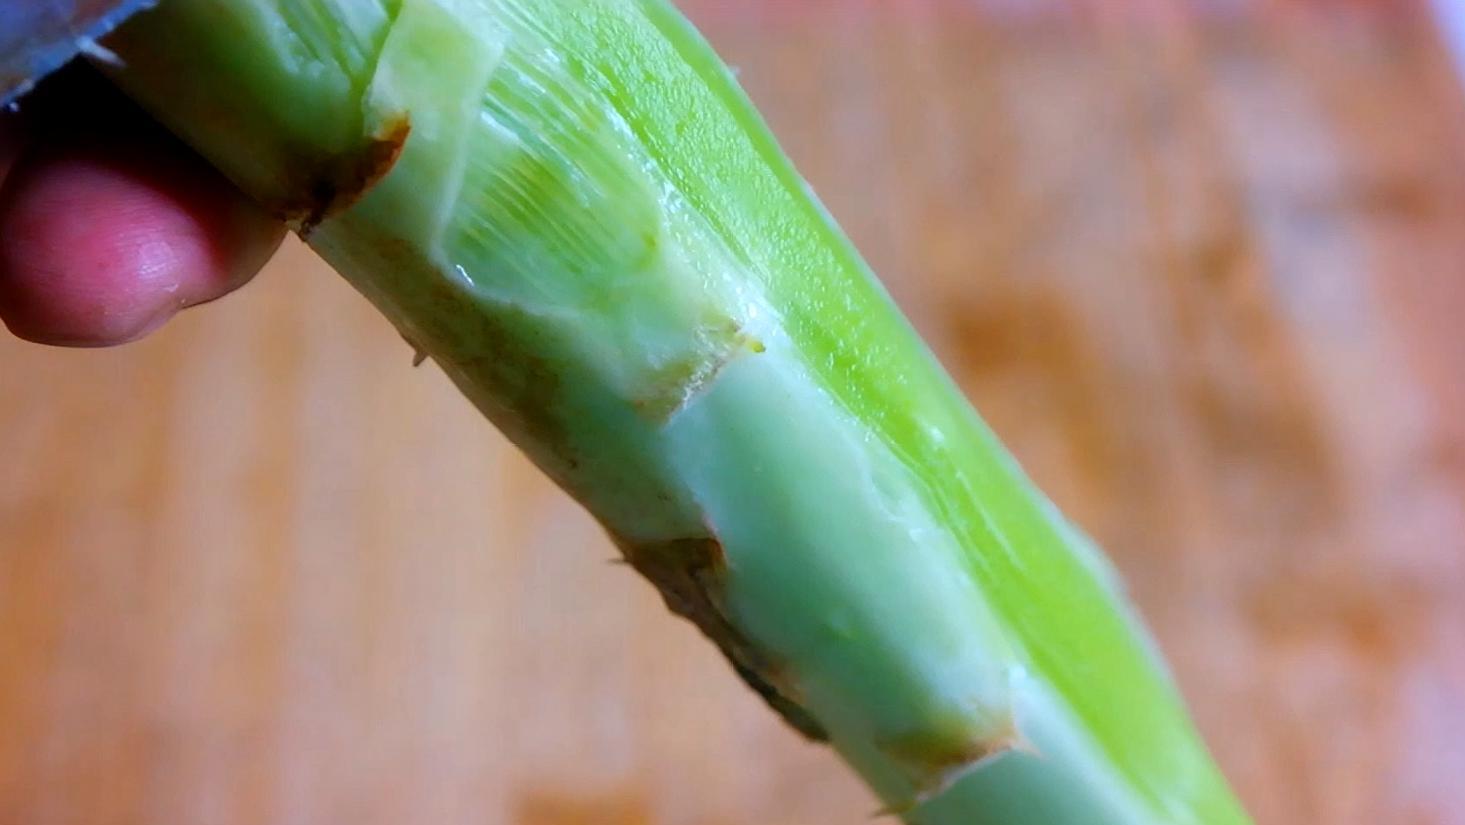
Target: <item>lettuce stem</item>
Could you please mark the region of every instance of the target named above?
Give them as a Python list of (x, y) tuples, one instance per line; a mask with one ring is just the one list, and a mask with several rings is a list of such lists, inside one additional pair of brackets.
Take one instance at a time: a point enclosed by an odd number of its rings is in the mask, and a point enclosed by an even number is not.
[(127, 24), (109, 44), (124, 60), (114, 80), (246, 190), (290, 223), (535, 462), (598, 518), (631, 563), (720, 647), (739, 674), (804, 735), (827, 740), (864, 777), (890, 810), (919, 825), (1247, 822), (1195, 732), (1174, 686), (1103, 556), (1050, 505), (986, 428), (790, 165), (720, 59), (664, 0), (168, 0)]

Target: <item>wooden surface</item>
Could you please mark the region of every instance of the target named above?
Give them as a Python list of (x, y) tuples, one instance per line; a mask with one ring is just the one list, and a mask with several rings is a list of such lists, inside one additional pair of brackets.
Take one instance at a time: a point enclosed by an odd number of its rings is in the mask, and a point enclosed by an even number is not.
[[(740, 74), (803, 170), (988, 417), (1044, 487), (1111, 550), (1160, 638), (1224, 766), (1262, 823), (1465, 823), (1465, 454), (1465, 98), (1428, 20), (1401, 2), (1178, 2), (702, 0), (686, 5)], [(146, 343), (111, 352), (58, 352), (0, 339), (0, 825), (485, 823), (495, 825), (827, 825), (864, 822), (875, 805), (828, 755), (784, 730), (689, 627), (672, 619), (587, 520), (496, 437), (356, 296), (296, 246), (237, 298), (195, 311)]]

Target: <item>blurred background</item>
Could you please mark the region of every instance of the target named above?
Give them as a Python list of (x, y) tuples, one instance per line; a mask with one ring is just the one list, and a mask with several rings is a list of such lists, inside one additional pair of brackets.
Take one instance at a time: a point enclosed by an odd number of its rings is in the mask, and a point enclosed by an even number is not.
[[(682, 5), (732, 64), (795, 160), (976, 403), (1042, 486), (1111, 551), (1158, 636), (1219, 759), (1260, 823), (1465, 823), (1465, 156), (1465, 97), (1447, 33), (1465, 17), (1458, 0), (1371, 0), (683, 0)], [(413, 370), (408, 346), (336, 277), (294, 243), (238, 297), (190, 312), (148, 341), (111, 352), (59, 352), (0, 338), (0, 824), (482, 823), (486, 825), (809, 825), (866, 822), (877, 805), (828, 754), (784, 729), (689, 626), (672, 618), (585, 516), (511, 450), (431, 366)]]

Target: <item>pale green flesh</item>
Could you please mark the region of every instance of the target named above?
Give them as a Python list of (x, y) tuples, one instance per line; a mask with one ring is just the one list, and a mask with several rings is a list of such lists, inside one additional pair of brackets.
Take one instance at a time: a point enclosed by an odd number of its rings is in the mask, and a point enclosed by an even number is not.
[[(117, 79), (262, 202), (288, 201), (302, 163), (349, 153), (405, 115), (412, 133), (391, 172), (352, 207), (314, 227), (308, 239), (557, 481), (582, 501), (629, 550), (681, 541), (716, 541), (726, 558), (713, 595), (724, 616), (774, 673), (761, 674), (813, 717), (892, 809), (919, 823), (1245, 823), (1192, 728), (1177, 695), (1099, 556), (1037, 493), (973, 412), (791, 169), (717, 58), (674, 11), (657, 0), (418, 0), (383, 5), (333, 0), (169, 0), (125, 29), (116, 47), (129, 64)], [(250, 25), (219, 26), (222, 13)], [(205, 67), (180, 77), (178, 63)]]

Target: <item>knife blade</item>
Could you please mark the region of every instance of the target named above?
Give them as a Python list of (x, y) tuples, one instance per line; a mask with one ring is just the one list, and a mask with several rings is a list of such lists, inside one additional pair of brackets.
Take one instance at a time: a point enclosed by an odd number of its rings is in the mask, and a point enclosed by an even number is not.
[(105, 58), (108, 53), (96, 42), (133, 14), (155, 4), (156, 0), (0, 0), (0, 107), (9, 107), (45, 76), (64, 65), (80, 53)]

